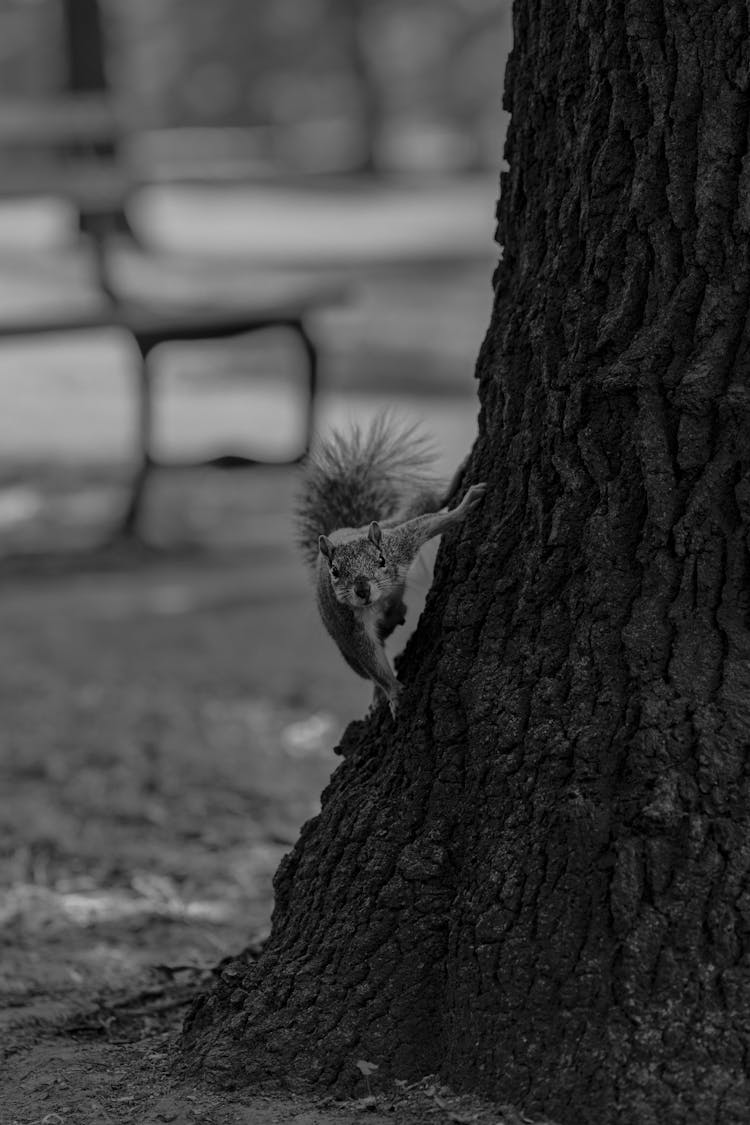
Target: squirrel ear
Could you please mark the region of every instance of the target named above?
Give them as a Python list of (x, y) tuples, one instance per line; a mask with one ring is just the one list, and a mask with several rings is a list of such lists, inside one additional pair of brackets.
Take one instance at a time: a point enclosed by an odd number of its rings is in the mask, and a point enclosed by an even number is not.
[(378, 523), (373, 521), (369, 526), (368, 537), (376, 546), (380, 546), (382, 538), (382, 532)]
[(320, 552), (330, 561), (332, 559), (334, 548), (333, 544), (330, 539), (323, 535), (320, 535), (318, 542)]

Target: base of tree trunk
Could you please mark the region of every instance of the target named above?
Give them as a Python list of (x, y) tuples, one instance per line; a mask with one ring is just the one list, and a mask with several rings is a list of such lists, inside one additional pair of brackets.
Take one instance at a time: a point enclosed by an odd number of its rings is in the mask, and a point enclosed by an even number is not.
[(278, 871), (272, 936), (257, 964), (230, 969), (186, 1021), (184, 1048), (191, 1068), (223, 1081), (361, 1090), (357, 1059), (378, 1065), (377, 1080), (418, 1079), (427, 1074), (571, 1125), (744, 1125), (750, 1118), (750, 336), (749, 26), (746, 0), (683, 4), (670, 0), (517, 0), (505, 95), (511, 117), (498, 218), (504, 257), (496, 272), (493, 316), (479, 357), (480, 433), (460, 486), (488, 481), (484, 505), (441, 547), (426, 609), (398, 670), (404, 689), (395, 726), (386, 713), (350, 727), (321, 811)]

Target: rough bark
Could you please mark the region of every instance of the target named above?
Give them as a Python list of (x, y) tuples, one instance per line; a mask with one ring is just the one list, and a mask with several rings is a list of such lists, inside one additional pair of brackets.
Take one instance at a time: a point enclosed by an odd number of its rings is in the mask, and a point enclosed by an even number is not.
[(480, 428), (467, 479), (491, 481), (485, 505), (457, 538), (443, 544), (426, 613), (400, 667), (406, 691), (395, 729), (385, 715), (350, 728), (320, 816), (308, 824), (278, 873), (272, 938), (258, 965), (237, 965), (191, 1013), (184, 1042), (190, 1063), (223, 1080), (354, 1084), (359, 1057), (380, 1065), (379, 1075), (411, 1079), (429, 1073), (571, 1123), (746, 1122), (750, 1109), (747, 1062), (750, 1045), (750, 651), (748, 621), (750, 192), (747, 5), (732, 0), (518, 0), (505, 98), (512, 115), (498, 216), (503, 252), (492, 319), (479, 359)]

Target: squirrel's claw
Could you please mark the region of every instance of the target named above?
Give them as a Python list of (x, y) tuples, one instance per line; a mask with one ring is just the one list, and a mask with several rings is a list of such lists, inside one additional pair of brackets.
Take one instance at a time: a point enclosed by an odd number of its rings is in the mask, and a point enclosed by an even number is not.
[(461, 506), (471, 509), (477, 506), (483, 498), (488, 486), (486, 482), (482, 482), (471, 486), (465, 495)]
[(401, 686), (397, 685), (388, 692), (376, 684), (371, 703), (367, 713), (368, 718), (372, 716), (379, 708), (382, 703), (387, 703), (392, 716), (395, 720)]
[(389, 709), (394, 720), (395, 720), (397, 712), (399, 695), (402, 689), (401, 685), (395, 684), (387, 694), (387, 701)]

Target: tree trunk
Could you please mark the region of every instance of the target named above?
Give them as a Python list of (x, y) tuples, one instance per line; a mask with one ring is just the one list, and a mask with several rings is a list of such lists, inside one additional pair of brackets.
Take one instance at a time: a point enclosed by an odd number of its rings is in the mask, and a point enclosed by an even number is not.
[[(63, 0), (62, 10), (66, 65), (65, 89), (69, 93), (109, 96), (110, 90), (106, 72), (104, 32), (99, 0)], [(84, 202), (78, 205), (78, 228), (81, 233), (98, 235), (103, 225), (107, 228), (134, 237), (125, 209), (124, 204), (115, 211), (109, 204), (100, 209)], [(115, 160), (118, 156), (117, 138), (113, 135), (112, 140), (67, 145), (64, 151), (67, 155), (72, 147), (76, 155), (93, 155), (106, 160)]]
[(357, 87), (358, 103), (355, 112), (359, 118), (361, 137), (361, 152), (354, 169), (361, 173), (373, 174), (379, 171), (381, 163), (379, 149), (386, 117), (383, 93), (377, 76), (374, 72), (367, 46), (367, 34), (366, 21), (368, 0), (338, 0), (332, 13), (342, 30), (346, 55)]
[(73, 92), (87, 92), (106, 93), (108, 89), (104, 60), (102, 23), (98, 0), (63, 0), (62, 9), (66, 44), (67, 68), (67, 89)]
[(478, 363), (481, 404), (479, 435), (466, 479), (491, 482), (484, 505), (442, 549), (423, 620), (401, 663), (402, 708), (395, 728), (386, 714), (349, 728), (320, 816), (308, 823), (277, 875), (273, 934), (259, 962), (230, 969), (187, 1020), (185, 1046), (193, 1066), (224, 1080), (355, 1085), (357, 1058), (378, 1064), (378, 1076), (415, 1079), (427, 1073), (569, 1123), (728, 1123), (748, 1120), (750, 1027), (750, 646), (748, 634), (749, 408), (748, 11), (741, 0), (516, 0), (514, 49), (505, 80), (511, 119), (498, 215), (503, 258), (497, 272), (494, 312)]

